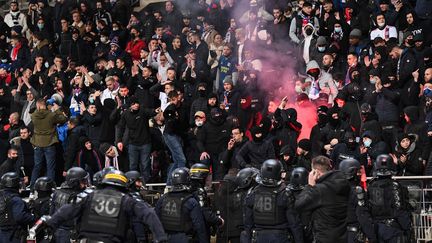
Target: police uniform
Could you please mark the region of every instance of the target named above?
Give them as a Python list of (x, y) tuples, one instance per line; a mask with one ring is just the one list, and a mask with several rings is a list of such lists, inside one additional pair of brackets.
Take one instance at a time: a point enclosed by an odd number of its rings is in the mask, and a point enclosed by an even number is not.
[(76, 203), (72, 204), (67, 204), (62, 207), (45, 223), (53, 229), (66, 222), (71, 218), (78, 217), (78, 228), (79, 238), (84, 242), (100, 241), (105, 242), (126, 242), (127, 238), (127, 230), (130, 225), (131, 219), (135, 219), (140, 220), (151, 227), (154, 241), (157, 242), (166, 241), (166, 236), (159, 221), (153, 210), (145, 206), (146, 205), (124, 193), (115, 186), (104, 181), (110, 179), (121, 180), (124, 184), (125, 189), (127, 180), (124, 176), (122, 172), (116, 171), (106, 174), (102, 183), (106, 185), (103, 189), (99, 189), (89, 193), (80, 193), (77, 197)]
[(21, 242), (21, 239), (27, 235), (27, 227), (35, 222), (35, 217), (31, 213), (24, 201), (20, 197), (17, 189), (11, 189), (7, 188), (0, 191), (0, 242), (17, 243)]
[(282, 243), (289, 242), (292, 236), (296, 242), (303, 242), (303, 236), (300, 218), (293, 210), (294, 200), (285, 189), (285, 184), (280, 185), (275, 187), (271, 187), (262, 185), (258, 185), (251, 193), (246, 196), (245, 203), (245, 210), (244, 219), (245, 231), (257, 242), (278, 242)]
[[(81, 193), (81, 190), (72, 189), (67, 187), (68, 186), (63, 185), (63, 188), (58, 189), (52, 194), (51, 205), (49, 212), (50, 216), (56, 213), (58, 209), (67, 204), (75, 203), (78, 194)], [(63, 223), (54, 233), (55, 241), (59, 243), (69, 242), (72, 236), (71, 235), (75, 225), (74, 219), (70, 218), (67, 222)]]
[(372, 220), (375, 233), (377, 238), (377, 242), (389, 243), (394, 242), (409, 242), (406, 236), (411, 226), (411, 220), (407, 205), (408, 205), (403, 186), (389, 176), (390, 177), (376, 178), (370, 182), (366, 196), (365, 201), (359, 200), (359, 206), (357, 212), (357, 217), (365, 228)]
[(160, 200), (157, 203), (155, 208), (156, 212), (159, 217), (168, 236), (169, 242), (182, 243), (188, 243), (190, 238), (196, 238), (198, 242), (203, 243), (209, 242), (209, 237), (205, 226), (205, 222), (201, 208), (198, 202), (192, 194), (186, 191), (172, 191), (162, 196)]

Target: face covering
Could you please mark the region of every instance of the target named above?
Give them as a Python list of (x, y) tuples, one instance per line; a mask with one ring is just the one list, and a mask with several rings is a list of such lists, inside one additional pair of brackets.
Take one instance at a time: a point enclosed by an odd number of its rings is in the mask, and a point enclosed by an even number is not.
[(375, 84), (376, 83), (376, 79), (374, 78), (373, 78), (369, 80), (371, 84)]
[(432, 90), (429, 88), (425, 88), (423, 94), (426, 96), (432, 92)]
[(104, 44), (108, 42), (108, 38), (106, 37), (101, 37), (100, 39), (103, 44), (104, 42)]
[(342, 32), (342, 28), (341, 27), (338, 27), (334, 28), (334, 30), (337, 34), (338, 33)]
[(203, 126), (204, 123), (205, 122), (201, 121), (196, 120), (195, 123), (196, 126), (199, 127)]
[(381, 23), (379, 23), (377, 24), (379, 28), (383, 28), (385, 26), (385, 22)]
[(300, 94), (300, 93), (304, 92), (303, 91), (301, 86), (297, 86), (296, 84), (295, 89), (296, 93)]
[(337, 127), (339, 123), (339, 118), (337, 119), (335, 119), (331, 117), (329, 119), (330, 126), (331, 124), (333, 127)]
[(352, 78), (352, 82), (357, 83), (360, 81), (359, 78), (360, 80), (359, 75), (354, 76)]
[(313, 31), (311, 28), (307, 28), (305, 31), (306, 36), (308, 36), (312, 35)]
[(346, 143), (348, 148), (352, 150), (353, 149), (356, 147), (356, 142), (354, 141), (349, 141)]
[(120, 28), (116, 27), (111, 28), (114, 30), (112, 31), (116, 31)]
[(369, 148), (371, 146), (372, 140), (370, 139), (368, 139), (363, 142), (363, 143), (365, 147)]
[(318, 117), (318, 123), (323, 125), (327, 123), (328, 121), (328, 116), (324, 114), (319, 114)]
[(253, 137), (253, 141), (258, 142), (262, 142), (264, 137), (262, 133), (261, 132), (261, 136), (257, 137), (256, 135), (260, 134), (258, 133), (259, 134), (254, 134)]
[(38, 28), (40, 29), (44, 28), (44, 24), (37, 24)]
[(324, 47), (320, 47), (322, 46), (318, 47), (318, 51), (320, 52), (324, 52), (326, 48)]
[(198, 90), (198, 93), (200, 97), (206, 97), (206, 90)]
[(3, 63), (7, 63), (7, 59), (2, 59), (1, 62)]
[(408, 45), (412, 47), (413, 45), (414, 47), (415, 43), (413, 39), (409, 39), (407, 43), (408, 43)]

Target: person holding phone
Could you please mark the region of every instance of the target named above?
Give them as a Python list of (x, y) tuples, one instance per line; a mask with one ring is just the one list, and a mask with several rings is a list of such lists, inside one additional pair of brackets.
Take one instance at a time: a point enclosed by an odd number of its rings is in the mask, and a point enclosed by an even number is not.
[(341, 171), (333, 170), (330, 159), (324, 156), (317, 156), (312, 161), (312, 170), (309, 174), (308, 183), (300, 194), (296, 197), (295, 208), (302, 213), (310, 212), (314, 220), (313, 229), (314, 239), (322, 243), (339, 242), (346, 242), (347, 238), (347, 227), (346, 222), (347, 212), (347, 208), (350, 192), (350, 185)]

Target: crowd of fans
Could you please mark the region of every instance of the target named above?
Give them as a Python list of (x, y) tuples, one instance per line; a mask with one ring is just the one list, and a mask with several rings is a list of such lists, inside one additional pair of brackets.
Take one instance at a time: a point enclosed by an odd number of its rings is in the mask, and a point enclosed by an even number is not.
[[(114, 166), (124, 171), (138, 170), (147, 182), (171, 182), (170, 174), (174, 169), (202, 162), (212, 167), (212, 180), (221, 180), (228, 172), (247, 167), (260, 168), (263, 161), (274, 157), (281, 160), (287, 175), (295, 167), (311, 168), (311, 159), (318, 155), (329, 156), (335, 169), (343, 158), (356, 158), (363, 166), (365, 175), (372, 175), (374, 159), (381, 154), (391, 154), (395, 174), (400, 175), (431, 175), (430, 138), (432, 134), (432, 40), (431, 21), (432, 5), (429, 0), (382, 0), (378, 1), (350, 0), (289, 1), (285, 0), (226, 0), (166, 1), (161, 9), (155, 8), (135, 13), (127, 0), (70, 1), (58, 0), (53, 5), (44, 0), (30, 0), (27, 11), (21, 11), (17, 1), (10, 2), (10, 9), (0, 21), (0, 162), (0, 175), (13, 171), (20, 173), (30, 188), (42, 173), (59, 181), (68, 169), (74, 166), (82, 167), (91, 175), (107, 166)], [(305, 108), (312, 108), (313, 112), (305, 112)]]

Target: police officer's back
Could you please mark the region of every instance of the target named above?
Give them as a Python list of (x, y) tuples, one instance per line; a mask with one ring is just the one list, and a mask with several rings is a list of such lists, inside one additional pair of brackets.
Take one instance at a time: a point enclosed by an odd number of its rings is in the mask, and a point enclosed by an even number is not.
[(158, 201), (155, 208), (156, 212), (160, 219), (166, 232), (168, 233), (169, 242), (184, 243), (188, 242), (191, 237), (197, 238), (198, 242), (203, 243), (209, 242), (208, 230), (205, 227), (205, 223), (202, 210), (197, 200), (190, 191), (190, 179), (188, 170), (185, 168), (176, 168), (172, 174), (172, 181), (173, 187), (172, 191), (165, 194)]
[(0, 180), (0, 184), (2, 188), (0, 191), (0, 242), (4, 242), (19, 243), (27, 234), (27, 227), (35, 222), (35, 218), (30, 212), (25, 203), (19, 196), (20, 179), (17, 173), (13, 172), (10, 172), (3, 175)]
[[(129, 195), (147, 205), (148, 209), (150, 206), (144, 200), (143, 196), (140, 192), (142, 191), (144, 181), (141, 175), (138, 171), (129, 171), (124, 174), (128, 180), (128, 189)], [(132, 229), (129, 237), (131, 242), (136, 242), (141, 243), (148, 242), (148, 230), (146, 226), (140, 220), (136, 219), (132, 219), (131, 225)]]
[[(240, 242), (240, 237), (241, 233), (244, 228), (243, 219), (243, 203), (246, 196), (249, 191), (257, 185), (256, 179), (259, 175), (259, 170), (253, 167), (245, 168), (241, 170), (234, 176), (233, 181), (229, 184), (230, 186), (226, 189), (224, 194), (228, 194), (217, 196), (223, 198), (221, 208), (221, 217), (228, 219), (225, 223), (222, 231), (217, 238), (218, 242), (226, 242), (230, 241), (231, 243)], [(227, 181), (227, 176), (225, 176), (224, 181)]]
[(358, 195), (358, 202), (357, 215), (359, 219), (363, 219), (361, 222), (362, 226), (368, 223), (373, 222), (377, 242), (404, 242), (406, 239), (411, 226), (410, 212), (408, 206), (408, 199), (406, 189), (402, 185), (392, 178), (393, 173), (390, 169), (393, 163), (392, 158), (388, 155), (384, 154), (378, 156), (375, 162), (376, 177), (369, 183), (367, 192), (365, 198), (360, 192)]
[[(286, 189), (289, 193), (293, 195), (295, 200), (301, 192), (308, 183), (308, 175), (309, 173), (306, 168), (302, 167), (297, 167), (292, 170), (290, 177), (289, 175), (290, 180), (288, 185)], [(309, 243), (313, 242), (312, 229), (312, 217), (310, 212), (301, 212), (300, 215), (303, 230), (304, 240), (305, 243)]]
[(160, 242), (165, 241), (166, 237), (159, 220), (153, 210), (126, 194), (127, 190), (127, 179), (121, 171), (112, 171), (107, 173), (102, 181), (103, 188), (87, 193), (84, 192), (79, 194), (75, 203), (67, 204), (62, 207), (46, 222), (49, 227), (56, 228), (67, 221), (67, 219), (77, 217), (78, 227), (78, 238), (86, 242), (127, 242), (127, 230), (130, 225), (129, 223), (133, 217), (139, 219), (144, 223), (149, 226), (152, 231), (154, 242)]
[[(88, 184), (89, 176), (87, 172), (83, 169), (79, 167), (71, 167), (67, 172), (65, 180), (66, 180), (61, 186), (61, 187), (54, 192), (52, 196), (52, 201), (50, 209), (50, 216), (57, 212), (58, 209), (67, 204), (75, 203), (78, 194), (85, 190)], [(70, 218), (67, 222), (63, 223), (54, 233), (55, 241), (59, 243), (66, 242), (70, 241), (73, 231), (75, 227), (75, 222), (74, 218)]]
[(248, 242), (253, 239), (257, 242), (289, 242), (290, 234), (296, 242), (303, 242), (303, 234), (299, 215), (293, 209), (294, 203), (294, 199), (286, 190), (285, 185), (281, 183), (281, 172), (282, 166), (280, 162), (276, 160), (270, 159), (263, 162), (261, 169), (261, 173), (260, 184), (253, 189), (253, 191), (246, 196), (245, 202), (244, 225), (246, 234), (241, 236), (243, 241)]
[(37, 193), (37, 198), (29, 202), (29, 207), (31, 211), (35, 216), (36, 218), (40, 218), (44, 215), (48, 215), (50, 210), (51, 196), (52, 193), (56, 186), (55, 182), (51, 179), (47, 177), (41, 177), (36, 180), (34, 188)]

